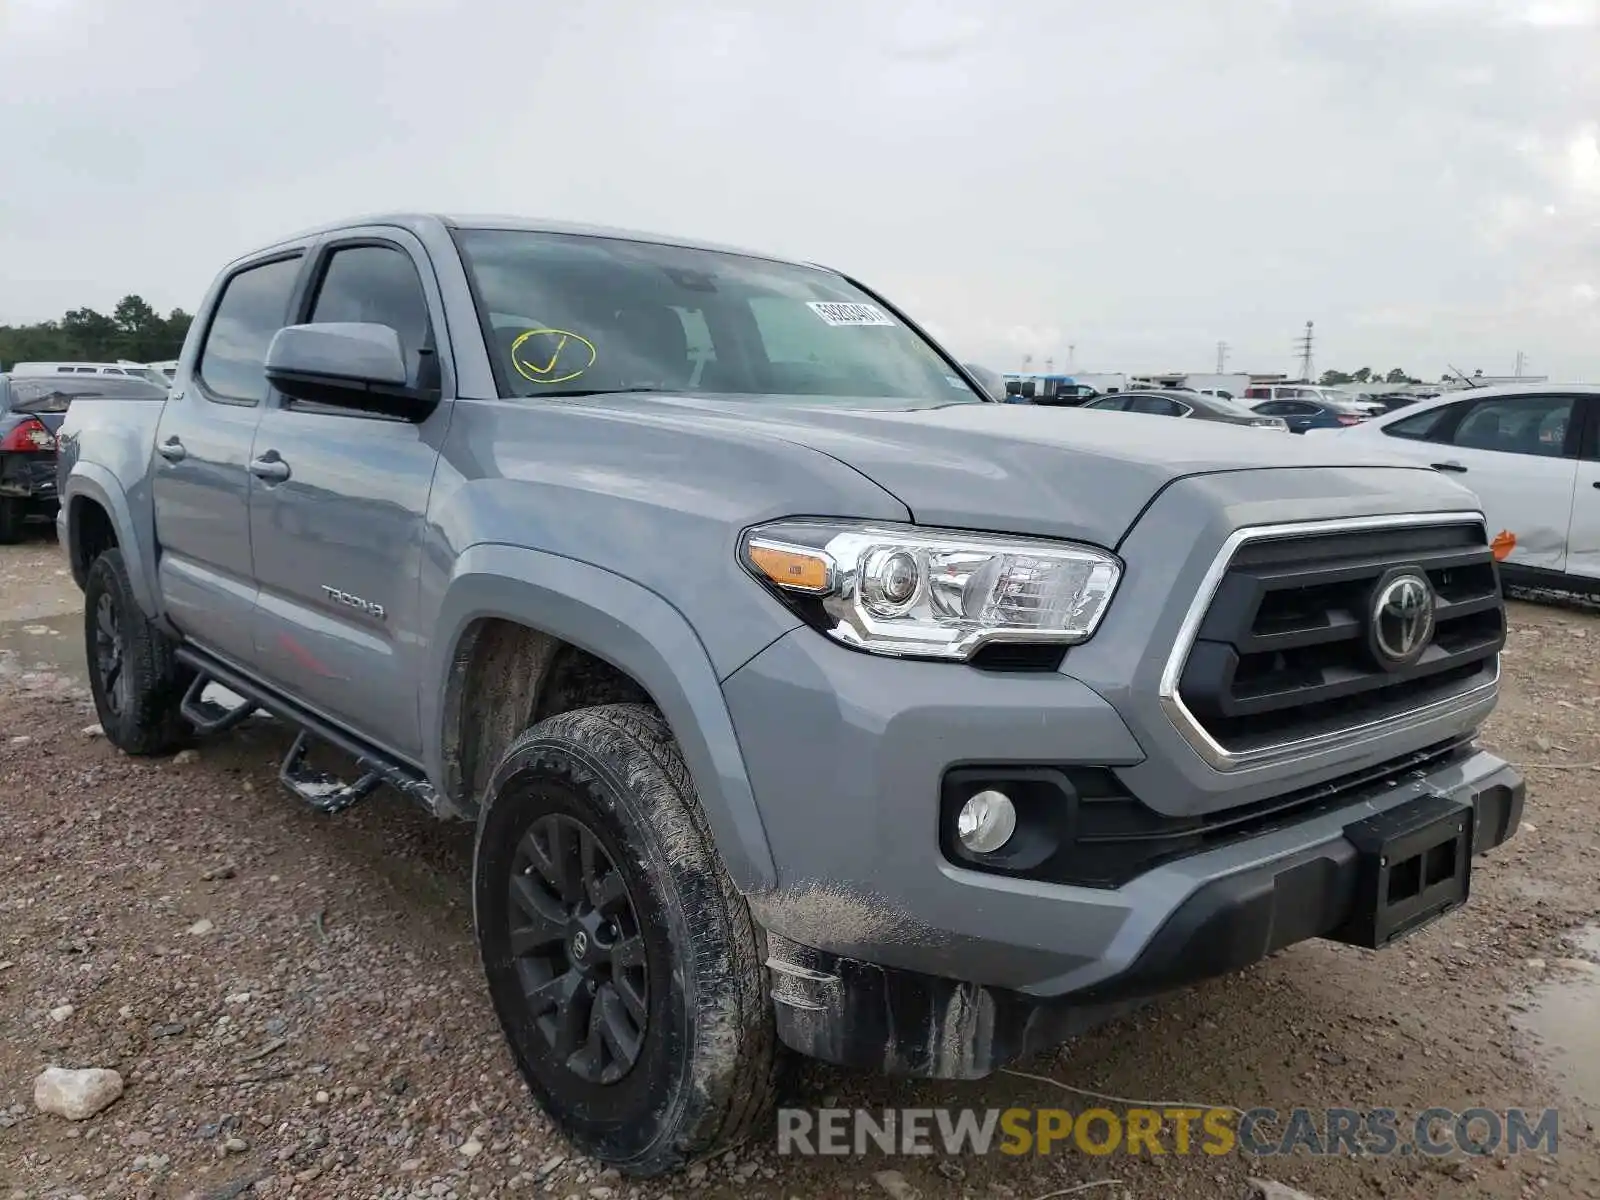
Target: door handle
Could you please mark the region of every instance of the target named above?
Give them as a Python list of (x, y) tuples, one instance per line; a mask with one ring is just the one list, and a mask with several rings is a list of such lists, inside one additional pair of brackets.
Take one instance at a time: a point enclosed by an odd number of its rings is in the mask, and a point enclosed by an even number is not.
[(251, 474), (264, 481), (271, 483), (283, 482), (290, 478), (291, 472), (289, 464), (282, 459), (275, 450), (270, 450), (250, 462), (249, 467)]
[(169, 462), (178, 462), (186, 458), (186, 450), (178, 437), (174, 434), (156, 448), (158, 453)]
[(1441, 471), (1457, 473), (1467, 473), (1467, 468), (1459, 462), (1452, 460), (1442, 462), (1438, 462), (1430, 464), (1433, 469)]

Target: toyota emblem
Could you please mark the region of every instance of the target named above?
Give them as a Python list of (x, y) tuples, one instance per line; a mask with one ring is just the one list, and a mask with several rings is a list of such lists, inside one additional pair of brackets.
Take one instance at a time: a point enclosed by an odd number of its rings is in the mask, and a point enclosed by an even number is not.
[(1435, 595), (1429, 580), (1419, 570), (1403, 570), (1382, 581), (1376, 591), (1371, 613), (1371, 644), (1382, 664), (1391, 668), (1411, 665), (1418, 660), (1431, 642), (1435, 625)]

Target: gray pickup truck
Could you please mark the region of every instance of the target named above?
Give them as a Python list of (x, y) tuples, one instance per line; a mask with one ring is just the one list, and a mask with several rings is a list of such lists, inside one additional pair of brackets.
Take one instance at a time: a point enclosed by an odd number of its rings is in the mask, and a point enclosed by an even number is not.
[(834, 270), (673, 239), (515, 220), (395, 216), (324, 227), (229, 264), (205, 297), (163, 404), (72, 404), (59, 435), (60, 533), (84, 601), (93, 694), (107, 737), (130, 754), (160, 754), (265, 709), (299, 732), (281, 770), (289, 792), (331, 814), (388, 784), (438, 816), (475, 821), (474, 921), (491, 995), (516, 1061), (536, 1097), (580, 1149), (638, 1175), (671, 1170), (761, 1129), (789, 1052), (910, 1075), (975, 1078), (1131, 1006), (1314, 937), (1381, 948), (1466, 901), (1473, 858), (1512, 836), (1523, 806), (1523, 780), (1473, 739), (1495, 703), (1505, 619), (1496, 565), (1473, 496), (1439, 473), (1271, 432), (992, 402), (975, 376), (879, 295)]

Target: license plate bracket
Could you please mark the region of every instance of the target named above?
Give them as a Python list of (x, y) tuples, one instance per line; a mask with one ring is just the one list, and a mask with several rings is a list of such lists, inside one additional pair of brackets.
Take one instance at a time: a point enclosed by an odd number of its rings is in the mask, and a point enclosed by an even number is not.
[(1357, 850), (1357, 872), (1350, 913), (1345, 923), (1332, 935), (1332, 940), (1373, 949), (1384, 947), (1414, 933), (1467, 901), (1470, 890), (1471, 864), (1475, 813), (1471, 804), (1440, 795), (1425, 795), (1345, 827), (1344, 836)]

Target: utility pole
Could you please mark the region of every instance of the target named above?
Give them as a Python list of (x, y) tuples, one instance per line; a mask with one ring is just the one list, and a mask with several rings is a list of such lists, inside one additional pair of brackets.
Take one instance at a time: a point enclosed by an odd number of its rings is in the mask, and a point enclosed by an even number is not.
[(1305, 332), (1300, 338), (1296, 339), (1295, 348), (1300, 358), (1300, 379), (1305, 382), (1312, 382), (1312, 373), (1314, 369), (1314, 324), (1311, 320), (1305, 323)]
[(1528, 363), (1527, 357), (1524, 352), (1519, 350), (1516, 354), (1516, 361), (1514, 375), (1519, 378), (1523, 376)]
[(1216, 373), (1220, 375), (1225, 373), (1226, 369), (1226, 361), (1230, 347), (1226, 341), (1219, 341), (1217, 344)]

